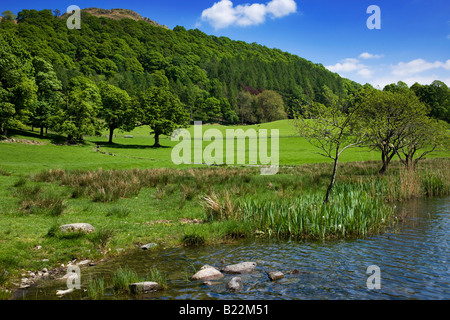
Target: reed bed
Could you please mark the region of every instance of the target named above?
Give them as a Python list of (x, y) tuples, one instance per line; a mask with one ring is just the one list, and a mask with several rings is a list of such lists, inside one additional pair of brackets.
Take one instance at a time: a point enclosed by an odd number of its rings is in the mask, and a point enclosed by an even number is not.
[(88, 284), (87, 289), (88, 296), (90, 300), (98, 300), (102, 299), (105, 295), (105, 283), (103, 279), (99, 278), (94, 280), (90, 280)]
[(323, 194), (306, 195), (295, 199), (283, 200), (276, 202), (268, 200), (244, 200), (239, 203), (240, 220), (244, 223), (252, 224), (256, 229), (269, 237), (303, 239), (324, 239), (335, 238), (364, 237), (378, 232), (391, 223), (393, 218), (393, 208), (382, 201), (371, 197), (368, 193), (354, 189), (345, 185), (337, 186), (336, 194), (328, 204), (323, 204)]

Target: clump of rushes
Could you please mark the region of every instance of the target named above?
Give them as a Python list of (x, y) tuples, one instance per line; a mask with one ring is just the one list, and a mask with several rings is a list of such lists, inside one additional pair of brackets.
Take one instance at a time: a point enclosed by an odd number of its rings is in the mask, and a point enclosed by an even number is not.
[(22, 187), (27, 183), (27, 179), (23, 177), (20, 178), (20, 179), (13, 184), (13, 187), (17, 188)]
[(105, 251), (108, 244), (113, 237), (115, 233), (113, 229), (108, 228), (104, 227), (106, 228), (102, 228), (95, 232), (88, 235), (88, 237), (89, 241), (93, 244), (95, 248), (103, 252)]
[(166, 289), (167, 287), (167, 275), (163, 272), (158, 269), (159, 268), (154, 267), (152, 268), (151, 268), (149, 273), (146, 278), (149, 281), (158, 283), (159, 285), (162, 289)]
[(129, 216), (131, 212), (130, 208), (129, 210), (128, 208), (115, 206), (116, 207), (109, 208), (106, 215), (108, 217), (113, 217), (124, 218)]
[(53, 217), (61, 216), (67, 208), (66, 200), (61, 196), (53, 193), (49, 191), (44, 193), (40, 186), (24, 186), (19, 188), (17, 192), (21, 198), (20, 203), (19, 201), (21, 211), (25, 213), (36, 214), (40, 213), (47, 214)]
[(192, 233), (186, 234), (185, 234), (182, 239), (181, 242), (186, 246), (190, 246), (194, 247), (197, 246), (201, 246), (205, 244), (206, 240), (205, 241), (205, 236), (197, 232)]
[(8, 273), (5, 269), (4, 271), (0, 272), (0, 286), (4, 285), (7, 282), (8, 278)]
[(103, 279), (99, 278), (100, 279), (90, 280), (88, 284), (87, 291), (89, 299), (94, 300), (99, 300), (103, 298), (105, 294), (105, 284)]
[(115, 271), (112, 278), (113, 284), (113, 288), (116, 293), (125, 293), (130, 294), (130, 290), (129, 285), (133, 283), (140, 282), (141, 280), (137, 273), (132, 270), (128, 268), (124, 268), (120, 267), (119, 269)]
[(9, 172), (4, 169), (0, 167), (0, 176), (11, 176), (11, 172)]
[(0, 301), (2, 301), (9, 300), (12, 296), (12, 292), (7, 290), (0, 289)]
[(202, 199), (204, 200), (203, 204), (206, 209), (207, 213), (207, 220), (212, 221), (221, 221), (230, 219), (235, 218), (238, 214), (238, 210), (235, 206), (232, 201), (229, 193), (225, 192), (221, 200), (214, 192), (211, 196), (206, 196)]

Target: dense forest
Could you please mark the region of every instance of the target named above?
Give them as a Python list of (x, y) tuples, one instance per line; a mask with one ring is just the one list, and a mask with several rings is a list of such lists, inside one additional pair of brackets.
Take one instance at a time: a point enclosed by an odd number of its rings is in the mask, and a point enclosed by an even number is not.
[[(166, 134), (176, 127), (197, 120), (213, 123), (261, 123), (292, 117), (301, 110), (301, 106), (316, 103), (326, 104), (330, 95), (342, 98), (355, 94), (362, 86), (327, 70), (323, 65), (313, 63), (297, 56), (261, 45), (208, 35), (198, 30), (187, 30), (179, 25), (172, 30), (149, 23), (145, 20), (111, 19), (82, 12), (81, 30), (67, 28), (65, 17), (50, 10), (22, 10), (17, 16), (5, 15), (0, 24), (0, 133), (19, 124), (27, 124), (41, 129), (48, 128), (67, 134), (70, 140), (82, 139), (83, 135), (98, 132), (100, 123), (111, 130), (131, 128), (137, 123), (150, 125), (156, 134)], [(450, 90), (441, 82), (436, 82), (429, 86), (415, 85), (411, 88), (429, 108), (432, 116), (449, 122)]]

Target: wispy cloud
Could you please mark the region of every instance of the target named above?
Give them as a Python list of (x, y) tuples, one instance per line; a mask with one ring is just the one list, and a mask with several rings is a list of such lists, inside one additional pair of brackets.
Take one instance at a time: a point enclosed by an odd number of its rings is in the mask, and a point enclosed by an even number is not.
[[(436, 80), (441, 80), (450, 86), (450, 60), (444, 61), (437, 61), (431, 62), (420, 58), (407, 62), (399, 62), (395, 64), (387, 65), (383, 63), (378, 63), (376, 59), (383, 57), (383, 55), (375, 55), (366, 52), (361, 54), (358, 58), (349, 58), (342, 60), (334, 65), (327, 66), (326, 68), (333, 72), (337, 73), (344, 77), (350, 78), (361, 83), (367, 82), (376, 87), (384, 88), (386, 85), (400, 81), (407, 83), (410, 86), (417, 82), (421, 84), (429, 84)], [(367, 60), (372, 59), (371, 63), (362, 63), (361, 59)]]
[(396, 65), (391, 66), (392, 70), (392, 74), (396, 76), (406, 76), (416, 74), (433, 69), (443, 68), (450, 71), (450, 59), (445, 62), (437, 61), (433, 62), (429, 62), (423, 59), (416, 59), (406, 63), (400, 62)]
[(272, 0), (265, 4), (258, 3), (239, 5), (235, 6), (231, 0), (220, 0), (211, 7), (203, 11), (201, 17), (202, 21), (208, 22), (210, 24), (216, 29), (226, 28), (230, 26), (238, 26), (243, 27), (262, 24), (266, 21), (266, 17), (268, 16), (274, 19), (283, 17), (291, 14), (297, 12), (297, 4), (295, 0)]
[(334, 65), (326, 66), (327, 69), (333, 72), (339, 73), (340, 72), (351, 72), (360, 70), (368, 68), (367, 67), (367, 66), (363, 64), (361, 64), (359, 60), (354, 58), (347, 58), (338, 63)]

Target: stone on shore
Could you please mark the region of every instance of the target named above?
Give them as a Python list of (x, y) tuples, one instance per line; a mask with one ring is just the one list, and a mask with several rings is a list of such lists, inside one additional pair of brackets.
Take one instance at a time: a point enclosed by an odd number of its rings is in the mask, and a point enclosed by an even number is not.
[(233, 265), (229, 265), (222, 269), (221, 271), (225, 273), (233, 274), (237, 274), (248, 273), (252, 272), (255, 268), (257, 264), (254, 262), (245, 262), (241, 263)]
[(220, 271), (213, 267), (208, 265), (205, 265), (194, 275), (191, 278), (191, 280), (213, 280), (223, 278), (224, 276)]
[(149, 250), (157, 247), (157, 244), (155, 243), (151, 243), (141, 246), (141, 249), (144, 250)]
[(76, 265), (81, 266), (85, 266), (90, 264), (91, 260), (84, 260), (80, 262)]
[(73, 224), (69, 224), (60, 226), (60, 228), (59, 228), (61, 232), (74, 232), (91, 233), (95, 231), (95, 229), (92, 225), (85, 223), (77, 223)]

